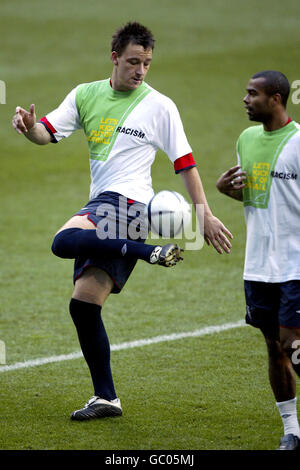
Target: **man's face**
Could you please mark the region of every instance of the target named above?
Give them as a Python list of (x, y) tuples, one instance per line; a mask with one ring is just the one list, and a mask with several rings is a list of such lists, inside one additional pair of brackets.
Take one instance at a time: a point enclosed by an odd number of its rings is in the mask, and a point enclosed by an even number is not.
[(113, 52), (111, 57), (114, 65), (114, 75), (115, 79), (114, 88), (120, 91), (128, 91), (133, 90), (139, 87), (144, 79), (149, 69), (152, 58), (152, 48), (145, 49), (140, 45), (129, 43), (121, 55), (119, 57), (116, 52)]
[(266, 94), (264, 90), (264, 85), (265, 79), (261, 77), (262, 78), (250, 79), (250, 80), (247, 86), (247, 93), (243, 100), (248, 116), (251, 121), (264, 122), (268, 121), (272, 115), (273, 109), (273, 97)]

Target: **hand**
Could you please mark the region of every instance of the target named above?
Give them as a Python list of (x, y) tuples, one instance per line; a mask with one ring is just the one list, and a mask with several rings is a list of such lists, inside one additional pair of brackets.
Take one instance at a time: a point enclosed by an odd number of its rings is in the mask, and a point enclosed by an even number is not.
[(30, 107), (30, 108), (29, 112), (19, 106), (16, 107), (16, 113), (13, 118), (12, 123), (13, 128), (20, 134), (28, 133), (28, 132), (36, 123), (35, 105), (33, 103)]
[(208, 216), (204, 220), (204, 239), (209, 246), (211, 243), (218, 253), (222, 254), (223, 252), (230, 253), (231, 245), (230, 241), (228, 240), (227, 236), (232, 239), (234, 237), (231, 233), (223, 224), (220, 220), (212, 215)]
[(218, 190), (223, 193), (227, 194), (232, 191), (238, 191), (242, 190), (245, 186), (244, 182), (246, 179), (246, 171), (240, 171), (241, 167), (240, 165), (236, 165), (228, 170), (220, 176), (216, 184)]

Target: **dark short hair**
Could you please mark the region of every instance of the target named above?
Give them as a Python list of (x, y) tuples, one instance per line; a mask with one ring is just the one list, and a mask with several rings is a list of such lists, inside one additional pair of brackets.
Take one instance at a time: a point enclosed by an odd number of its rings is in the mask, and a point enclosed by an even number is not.
[(143, 46), (145, 50), (146, 49), (151, 48), (153, 51), (155, 40), (151, 31), (144, 26), (136, 22), (129, 22), (124, 26), (117, 30), (112, 37), (111, 50), (116, 52), (120, 56), (129, 43), (131, 43)]
[(286, 106), (290, 91), (290, 87), (289, 82), (286, 76), (282, 73), (278, 71), (272, 70), (268, 70), (259, 72), (252, 76), (252, 79), (261, 78), (265, 79), (264, 85), (263, 83), (263, 88), (265, 92), (269, 97), (277, 93), (281, 95), (282, 106), (286, 107)]

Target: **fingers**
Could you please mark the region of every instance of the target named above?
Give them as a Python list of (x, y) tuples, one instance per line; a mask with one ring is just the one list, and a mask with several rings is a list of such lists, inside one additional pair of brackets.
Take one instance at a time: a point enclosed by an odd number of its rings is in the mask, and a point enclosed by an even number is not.
[(224, 252), (228, 254), (229, 254), (232, 247), (231, 243), (230, 242), (227, 238), (225, 234), (220, 230), (211, 241), (212, 244), (218, 253), (221, 254)]
[(245, 186), (245, 185), (244, 181), (246, 180), (246, 176), (240, 176), (235, 178), (230, 181), (230, 189), (239, 190), (239, 189), (243, 189)]
[[(220, 231), (218, 235), (217, 240), (219, 243), (221, 247), (226, 253), (230, 253), (232, 246), (230, 242), (226, 236), (224, 232), (225, 231)], [(232, 234), (228, 231), (226, 229), (226, 231), (231, 239), (233, 238)]]
[(235, 165), (235, 166), (231, 168), (223, 174), (226, 175), (231, 176), (235, 173), (240, 169), (241, 169), (241, 166), (239, 165)]
[(220, 235), (216, 235), (215, 238), (208, 240), (210, 239), (205, 240), (208, 245), (212, 245), (217, 252), (221, 255), (222, 255), (224, 250), (226, 253), (230, 253), (231, 244), (229, 248), (226, 244), (225, 246), (223, 242), (219, 236)]
[(34, 125), (35, 121), (35, 105), (31, 104), (29, 112), (26, 111), (26, 110), (19, 106), (16, 107), (16, 113), (12, 120), (12, 124), (13, 128), (17, 131), (18, 134), (23, 134), (28, 132), (28, 128), (30, 128)]
[(238, 168), (238, 170), (230, 172), (228, 175), (229, 180), (230, 179), (233, 179), (238, 181), (240, 179), (246, 179), (246, 171), (240, 170)]
[(243, 189), (245, 186), (246, 175), (246, 171), (242, 171), (240, 165), (237, 165), (224, 172), (218, 180), (216, 185), (219, 191), (224, 193), (228, 193), (228, 192), (233, 190), (237, 191)]
[(231, 232), (224, 226), (223, 226), (221, 230), (223, 235), (225, 233), (228, 237), (229, 235), (229, 238), (233, 239), (233, 236)]
[(16, 114), (21, 114), (19, 115), (24, 116), (27, 112), (25, 109), (19, 106), (17, 106), (16, 109)]
[(213, 219), (207, 222), (206, 226), (205, 235), (204, 237), (207, 244), (213, 246), (219, 254), (225, 253), (229, 254), (232, 247), (230, 240), (227, 238), (233, 239), (233, 235), (231, 233), (217, 218), (213, 218)]
[(16, 108), (16, 113), (14, 117), (13, 116), (12, 124), (13, 128), (17, 131), (18, 134), (21, 134), (28, 131), (24, 123), (22, 115), (26, 112), (24, 109), (18, 106)]
[(35, 104), (31, 104), (30, 107), (30, 113), (33, 117), (35, 114)]

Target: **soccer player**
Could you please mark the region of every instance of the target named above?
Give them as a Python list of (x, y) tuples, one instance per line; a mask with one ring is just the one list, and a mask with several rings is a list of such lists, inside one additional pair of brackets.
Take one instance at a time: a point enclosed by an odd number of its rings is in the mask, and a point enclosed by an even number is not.
[(260, 329), (266, 341), (269, 363), (269, 379), (284, 426), (284, 435), (281, 439), (279, 450), (300, 450), (300, 434), (296, 406), (296, 386), (294, 372), (300, 376), (300, 351), (299, 347), (300, 331), (300, 136), (300, 126), (289, 117), (286, 108), (290, 87), (287, 79), (281, 72), (269, 70), (257, 73), (251, 78), (247, 86), (247, 93), (243, 100), (250, 120), (262, 123), (248, 128), (241, 134), (237, 142), (237, 150), (238, 164), (221, 175), (217, 182), (217, 189), (226, 195), (243, 202), (247, 227), (247, 234), (244, 270), (244, 282), (246, 302), (246, 323)]
[[(69, 136), (78, 129), (83, 129), (89, 146), (91, 178), (90, 201), (63, 225), (54, 237), (52, 248), (54, 254), (63, 258), (74, 258), (74, 290), (69, 307), (72, 318), (76, 327), (82, 351), (91, 373), (94, 389), (94, 395), (83, 408), (72, 413), (72, 420), (82, 420), (122, 414), (120, 399), (116, 395), (110, 367), (110, 345), (101, 317), (101, 309), (109, 294), (120, 292), (139, 258), (153, 265), (173, 266), (181, 259), (181, 249), (172, 243), (162, 247), (143, 243), (147, 235), (141, 230), (140, 237), (120, 235), (126, 229), (126, 235), (153, 194), (150, 170), (158, 148), (166, 152), (173, 164), (176, 173), (180, 173), (195, 207), (199, 204), (204, 204), (204, 239), (220, 253), (229, 252), (231, 234), (211, 212), (206, 199), (200, 177), (175, 104), (168, 98), (155, 90), (144, 81), (151, 63), (154, 41), (152, 33), (142, 25), (133, 21), (114, 33), (112, 40), (111, 58), (113, 65), (111, 77), (103, 80), (78, 85), (67, 96), (59, 107), (36, 122), (35, 106), (31, 104), (29, 112), (18, 106), (12, 123), (15, 130), (37, 144), (55, 143)], [(106, 237), (103, 221), (112, 227), (110, 236)], [(134, 233), (139, 231), (136, 225)]]

